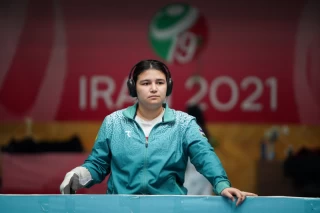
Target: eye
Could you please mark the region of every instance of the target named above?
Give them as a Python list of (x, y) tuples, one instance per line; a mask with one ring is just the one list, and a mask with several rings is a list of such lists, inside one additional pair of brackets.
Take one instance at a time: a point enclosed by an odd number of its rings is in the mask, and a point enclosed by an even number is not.
[(161, 81), (159, 82), (156, 83), (160, 85), (164, 84), (165, 83)]
[(146, 86), (150, 84), (148, 82), (144, 82), (143, 81), (142, 85)]

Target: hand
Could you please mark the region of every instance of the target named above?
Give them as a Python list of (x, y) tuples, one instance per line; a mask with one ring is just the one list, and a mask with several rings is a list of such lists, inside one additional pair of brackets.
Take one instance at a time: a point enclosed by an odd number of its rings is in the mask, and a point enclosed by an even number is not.
[(236, 205), (237, 206), (239, 205), (245, 200), (246, 196), (258, 196), (258, 195), (253, 193), (241, 191), (235, 188), (231, 187), (227, 188), (225, 188), (221, 193), (221, 195), (228, 198), (234, 202), (235, 198), (232, 196), (236, 196), (238, 199)]
[(60, 192), (63, 194), (75, 194), (75, 192), (79, 189), (84, 188), (84, 187), (92, 178), (90, 173), (86, 168), (82, 167), (76, 167), (76, 168), (67, 173), (63, 181), (60, 186)]

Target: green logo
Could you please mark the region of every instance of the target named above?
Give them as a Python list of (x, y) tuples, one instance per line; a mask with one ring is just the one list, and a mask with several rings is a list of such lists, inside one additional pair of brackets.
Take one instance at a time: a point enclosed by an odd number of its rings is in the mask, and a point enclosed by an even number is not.
[(164, 60), (170, 63), (185, 64), (195, 59), (199, 54), (207, 41), (208, 29), (204, 17), (199, 13), (198, 9), (183, 3), (173, 3), (165, 6), (158, 11), (152, 19), (149, 28), (149, 40), (153, 49), (158, 56)]

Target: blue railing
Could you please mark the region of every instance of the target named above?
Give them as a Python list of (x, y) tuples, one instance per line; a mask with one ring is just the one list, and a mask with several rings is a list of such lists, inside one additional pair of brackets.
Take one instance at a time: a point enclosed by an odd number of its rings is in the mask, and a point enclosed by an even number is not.
[(208, 212), (217, 213), (231, 213), (235, 212), (242, 213), (320, 213), (320, 198), (279, 197), (247, 197), (246, 201), (241, 205), (236, 207), (234, 202), (219, 196), (145, 196), (123, 195), (0, 195), (0, 213), (51, 213), (51, 212), (58, 213), (80, 213), (84, 212), (89, 213), (99, 212), (108, 213), (204, 213)]

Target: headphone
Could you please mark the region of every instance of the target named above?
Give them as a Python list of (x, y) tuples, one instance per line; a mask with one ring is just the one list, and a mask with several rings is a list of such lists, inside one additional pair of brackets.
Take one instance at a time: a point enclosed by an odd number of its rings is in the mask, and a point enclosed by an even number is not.
[[(133, 97), (137, 97), (136, 85), (133, 79), (133, 74), (136, 67), (141, 61), (140, 62), (133, 66), (129, 74), (128, 80), (127, 81), (127, 85), (129, 92), (130, 96)], [(161, 64), (164, 68), (166, 72), (166, 77), (168, 77), (167, 82), (167, 87), (166, 96), (168, 96), (172, 93), (173, 83), (172, 79), (171, 78), (171, 74), (167, 66), (163, 63), (159, 61), (153, 60), (149, 60), (152, 61), (150, 62), (155, 61)]]

